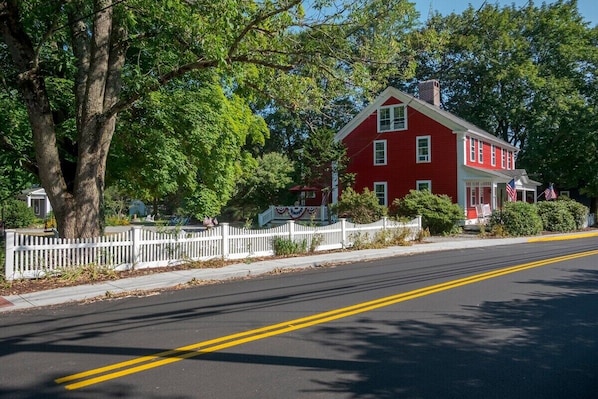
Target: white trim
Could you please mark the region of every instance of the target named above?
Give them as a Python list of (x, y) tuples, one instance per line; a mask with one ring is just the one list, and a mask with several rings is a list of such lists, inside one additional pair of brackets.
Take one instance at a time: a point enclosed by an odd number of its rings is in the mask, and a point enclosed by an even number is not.
[[(407, 112), (407, 106), (404, 104), (390, 104), (392, 105), (380, 106), (377, 110), (377, 133), (383, 133), (399, 131), (403, 131), (408, 129)], [(388, 125), (388, 129), (381, 129), (381, 114), (384, 109), (389, 111)], [(394, 112), (397, 110), (401, 110), (402, 115), (401, 119), (403, 124), (397, 128), (395, 123), (398, 119)]]
[[(430, 163), (431, 161), (431, 135), (427, 135), (423, 136), (416, 136), (416, 163)], [(425, 159), (420, 159), (419, 148), (420, 150), (419, 144), (420, 140), (425, 140), (426, 142), (427, 154)]]
[(388, 191), (387, 182), (374, 182), (373, 185), (373, 190), (376, 195), (377, 199), (378, 197), (378, 193), (376, 189), (377, 186), (383, 186), (384, 188), (384, 197), (383, 202), (385, 202), (381, 205), (388, 206)]
[(478, 144), (477, 153), (478, 163), (483, 164), (484, 162), (483, 153), (484, 143), (482, 140), (478, 140)]
[[(387, 165), (387, 141), (385, 140), (374, 140), (373, 143), (373, 165), (376, 166), (382, 166)], [(380, 144), (379, 143), (383, 144), (383, 162), (381, 163), (377, 163), (377, 151), (376, 144)]]
[(487, 142), (496, 144), (517, 151), (517, 147), (513, 146), (507, 142), (446, 111), (434, 106), (411, 95), (405, 93), (393, 87), (388, 87), (372, 102), (360, 112), (335, 135), (336, 142), (341, 141), (356, 129), (362, 123), (374, 114), (376, 110), (385, 104), (390, 98), (394, 98), (398, 100), (407, 107), (406, 114), (411, 114), (410, 109), (417, 111), (449, 129), (454, 133), (466, 133), (483, 139)]
[(430, 180), (416, 180), (416, 190), (421, 191), (420, 185), (423, 184), (427, 185), (427, 189), (431, 194), (432, 192), (432, 181)]

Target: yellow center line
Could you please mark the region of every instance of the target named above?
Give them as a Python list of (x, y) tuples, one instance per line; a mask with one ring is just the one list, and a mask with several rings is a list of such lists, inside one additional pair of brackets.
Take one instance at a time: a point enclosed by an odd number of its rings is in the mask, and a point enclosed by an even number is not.
[(201, 355), (286, 333), (363, 313), (402, 302), (486, 280), (510, 274), (555, 263), (589, 256), (598, 255), (598, 249), (581, 253), (551, 258), (487, 272), (405, 292), (317, 314), (217, 338), (117, 363), (62, 377), (55, 380), (56, 384), (65, 384), (66, 389), (73, 390), (100, 383)]

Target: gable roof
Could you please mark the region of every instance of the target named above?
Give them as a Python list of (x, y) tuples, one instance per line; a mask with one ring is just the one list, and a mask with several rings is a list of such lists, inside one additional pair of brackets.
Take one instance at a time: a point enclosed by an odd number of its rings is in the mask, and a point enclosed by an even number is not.
[(517, 152), (519, 149), (505, 141), (462, 119), (425, 101), (403, 92), (393, 87), (389, 86), (371, 103), (360, 112), (335, 135), (335, 141), (341, 141), (347, 136), (390, 98), (395, 98), (401, 101), (405, 105), (414, 109), (451, 130), (454, 133), (463, 133), (476, 136), (488, 142), (497, 144), (503, 147)]
[(21, 191), (21, 195), (23, 196), (38, 195), (46, 195), (45, 190), (43, 187), (31, 187), (33, 188), (26, 189)]

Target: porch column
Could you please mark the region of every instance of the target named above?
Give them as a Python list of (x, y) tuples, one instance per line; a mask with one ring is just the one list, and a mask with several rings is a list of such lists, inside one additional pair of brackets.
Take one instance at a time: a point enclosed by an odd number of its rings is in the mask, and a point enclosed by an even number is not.
[(496, 188), (497, 184), (494, 182), (493, 181), (490, 185), (490, 189), (492, 193), (491, 196), (492, 194), (491, 202), (492, 200), (492, 208), (490, 208), (494, 211), (497, 207), (498, 209), (498, 202), (496, 194)]

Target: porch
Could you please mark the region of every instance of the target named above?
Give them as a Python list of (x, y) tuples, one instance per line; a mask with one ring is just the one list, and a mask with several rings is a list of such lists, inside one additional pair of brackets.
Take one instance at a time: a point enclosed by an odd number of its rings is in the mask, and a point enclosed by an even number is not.
[(324, 224), (328, 224), (328, 207), (323, 205), (317, 206), (275, 206), (271, 205), (266, 211), (258, 215), (258, 223), (260, 227), (262, 227), (268, 224), (282, 224), (290, 220), (310, 222), (311, 223), (316, 223), (320, 225)]
[(503, 204), (509, 200), (506, 187), (511, 180), (515, 181), (516, 201), (524, 201), (530, 203), (537, 203), (537, 188), (541, 183), (531, 180), (524, 169), (508, 170), (488, 170), (466, 166), (463, 169), (463, 185), (460, 191), (463, 193), (463, 198), (460, 198), (459, 203), (465, 210), (465, 226), (473, 227), (485, 224), (494, 210), (502, 208)]

